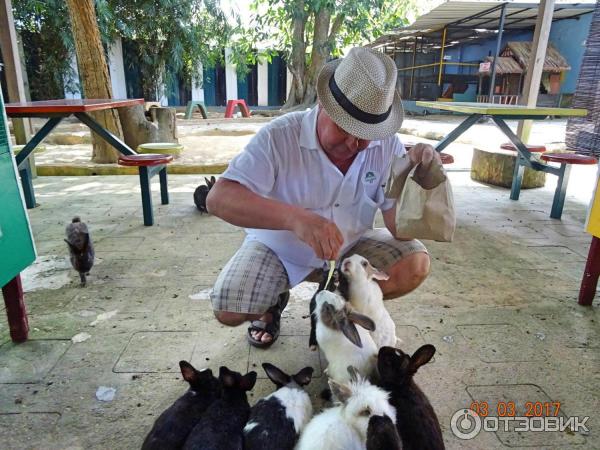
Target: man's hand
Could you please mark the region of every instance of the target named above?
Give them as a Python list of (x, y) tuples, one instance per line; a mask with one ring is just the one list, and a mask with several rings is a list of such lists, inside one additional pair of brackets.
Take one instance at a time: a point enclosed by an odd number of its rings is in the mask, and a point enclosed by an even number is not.
[(297, 237), (311, 247), (315, 252), (318, 258), (326, 260), (334, 260), (338, 258), (340, 250), (343, 244), (343, 236), (336, 224), (314, 213), (305, 210), (297, 217), (293, 219), (292, 230)]
[(407, 152), (412, 165), (414, 166), (420, 163), (423, 170), (427, 172), (434, 158), (441, 164), (441, 159), (438, 152), (429, 144), (421, 143), (417, 143), (411, 150)]

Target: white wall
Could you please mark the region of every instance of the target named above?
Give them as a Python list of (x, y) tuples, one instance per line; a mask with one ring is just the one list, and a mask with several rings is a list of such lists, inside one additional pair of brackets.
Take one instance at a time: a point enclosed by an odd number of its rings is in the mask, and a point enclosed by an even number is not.
[(231, 49), (226, 47), (225, 52), (225, 57), (226, 65), (225, 69), (226, 79), (226, 100), (238, 99), (237, 84), (237, 75), (235, 66), (229, 62), (229, 56), (231, 53)]
[(111, 80), (113, 99), (126, 99), (127, 96), (125, 76), (123, 55), (121, 38), (117, 38), (110, 47), (109, 52), (109, 69)]
[[(204, 101), (204, 97), (203, 80), (203, 66), (204, 65), (200, 64), (196, 72), (192, 78), (192, 84), (191, 88), (192, 94), (192, 100)], [(199, 83), (199, 87), (197, 87), (198, 81)]]
[(258, 64), (257, 71), (257, 94), (258, 98), (257, 101), (259, 106), (268, 106), (268, 64), (266, 60), (260, 60)]
[[(78, 80), (79, 78), (78, 68), (76, 55), (74, 53), (71, 58), (71, 67), (73, 68), (75, 75), (75, 80)], [(81, 92), (70, 93), (65, 90), (64, 91), (65, 99), (81, 99)]]

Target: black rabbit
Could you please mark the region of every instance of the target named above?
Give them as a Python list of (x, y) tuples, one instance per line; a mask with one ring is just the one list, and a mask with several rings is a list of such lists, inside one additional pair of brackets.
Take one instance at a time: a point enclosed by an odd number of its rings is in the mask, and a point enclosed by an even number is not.
[[(320, 278), (319, 287), (311, 299), (309, 307), (310, 321), (310, 325), (309, 346), (312, 351), (316, 350), (318, 345), (316, 334), (316, 318), (314, 314), (316, 306), (316, 295), (321, 291), (325, 289), (325, 285), (328, 277), (328, 270), (322, 269), (320, 273)], [(349, 298), (349, 287), (347, 278), (339, 269), (335, 269), (331, 280), (326, 289), (332, 292), (338, 291), (341, 296), (347, 301)]]
[(197, 187), (193, 195), (194, 202), (198, 210), (202, 213), (208, 213), (206, 206), (206, 200), (209, 192), (212, 188), (216, 182), (216, 178), (213, 176), (209, 179), (205, 177), (206, 185), (201, 185)]
[(86, 285), (86, 276), (90, 271), (94, 263), (94, 249), (87, 225), (81, 221), (79, 217), (74, 217), (71, 223), (66, 226), (66, 237), (65, 242), (68, 244), (70, 253), (70, 261), (74, 269), (79, 273), (82, 287)]
[(396, 425), (403, 444), (404, 450), (441, 450), (445, 448), (438, 419), (433, 408), (425, 395), (414, 381), (413, 377), (419, 368), (430, 361), (436, 350), (434, 346), (429, 344), (421, 347), (411, 356), (398, 349), (390, 347), (382, 347), (378, 354), (378, 368), (380, 379), (379, 385), (390, 392), (390, 403), (397, 409)]
[(221, 396), (221, 385), (218, 379), (214, 377), (210, 369), (199, 371), (186, 361), (180, 361), (179, 364), (184, 380), (190, 384), (189, 390), (160, 415), (142, 445), (142, 450), (174, 450), (182, 447), (193, 428), (200, 420), (203, 414), (210, 405)]
[(223, 388), (222, 397), (214, 402), (208, 409), (189, 435), (183, 447), (184, 450), (193, 450), (197, 449), (210, 450), (243, 450), (243, 429), (247, 422), (250, 412), (250, 408), (247, 398), (247, 392), (253, 388), (258, 374), (253, 371), (243, 376), (239, 373), (231, 371), (224, 366), (220, 368), (219, 379)]
[(367, 432), (366, 450), (402, 450), (403, 448), (401, 439), (394, 423), (388, 416), (383, 416), (373, 415), (369, 420)]
[(249, 420), (244, 429), (244, 450), (264, 450), (268, 449), (287, 450), (293, 450), (300, 433), (312, 416), (312, 407), (309, 395), (301, 388), (310, 383), (313, 371), (313, 367), (306, 367), (291, 377), (270, 363), (263, 363), (263, 367), (267, 375), (278, 388), (275, 392), (260, 400), (251, 408)]

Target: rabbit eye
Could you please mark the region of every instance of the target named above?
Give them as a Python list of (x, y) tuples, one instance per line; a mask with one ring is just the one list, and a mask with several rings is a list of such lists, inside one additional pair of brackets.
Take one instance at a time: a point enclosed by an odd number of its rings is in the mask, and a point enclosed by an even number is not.
[(368, 264), (368, 263), (367, 261), (363, 261), (362, 260), (361, 265), (366, 268)]
[(366, 408), (359, 412), (359, 414), (362, 416), (363, 416), (367, 417), (371, 415), (371, 411), (370, 408)]

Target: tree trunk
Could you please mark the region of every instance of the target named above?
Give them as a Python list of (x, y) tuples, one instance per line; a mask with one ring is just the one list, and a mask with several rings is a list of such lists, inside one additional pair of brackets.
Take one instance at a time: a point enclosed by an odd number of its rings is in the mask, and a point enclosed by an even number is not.
[(144, 107), (140, 104), (135, 106), (119, 109), (124, 138), (125, 142), (135, 151), (140, 144), (156, 142), (173, 142), (178, 143), (176, 123), (175, 108), (151, 108), (150, 111), (152, 121), (147, 120), (144, 113)]
[[(112, 95), (111, 83), (104, 51), (101, 42), (93, 0), (67, 0), (68, 7), (75, 44), (80, 76), (82, 80), (84, 94), (86, 98), (111, 99)], [(98, 163), (113, 163), (118, 161), (118, 154), (116, 150), (98, 136), (92, 132), (93, 150), (92, 161)], [(122, 134), (118, 111), (114, 109), (91, 113), (92, 117), (104, 127), (120, 138)]]
[(292, 84), (288, 98), (282, 109), (288, 109), (302, 102), (305, 89), (304, 80), (306, 69), (306, 53), (305, 28), (308, 17), (304, 10), (304, 0), (296, 0), (294, 4), (294, 14), (292, 22), (293, 31), (292, 34), (292, 49), (289, 62), (288, 67), (292, 75)]

